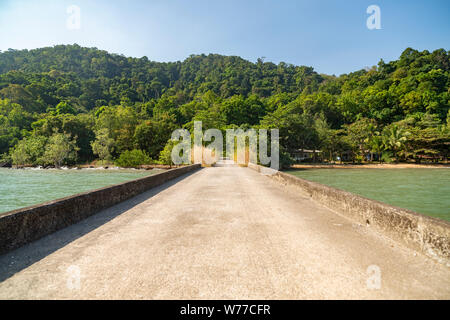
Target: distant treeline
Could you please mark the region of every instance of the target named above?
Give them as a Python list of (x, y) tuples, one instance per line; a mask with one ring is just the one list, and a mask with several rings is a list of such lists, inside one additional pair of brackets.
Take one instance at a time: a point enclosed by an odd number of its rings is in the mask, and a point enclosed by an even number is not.
[(91, 161), (95, 159), (111, 161), (132, 156), (139, 162), (147, 162), (159, 159), (162, 151), (173, 146), (168, 141), (173, 130), (182, 127), (192, 129), (194, 120), (201, 120), (204, 128), (276, 128), (280, 130), (282, 158), (286, 165), (291, 161), (289, 153), (297, 149), (321, 149), (323, 160), (333, 160), (344, 153), (349, 154), (352, 161), (362, 161), (368, 153), (377, 154), (382, 161), (431, 160), (448, 159), (450, 147), (450, 59), (448, 51), (441, 49), (431, 52), (406, 49), (398, 60), (387, 63), (382, 60), (374, 67), (337, 77), (316, 73), (313, 68), (282, 63), (276, 64), (259, 59), (253, 63), (236, 56), (208, 55), (193, 55), (182, 62), (159, 63), (150, 61), (146, 58), (129, 58), (93, 48), (84, 48), (77, 45), (60, 45), (41, 49), (0, 52), (0, 154), (2, 159), (17, 164), (47, 164), (58, 165)]

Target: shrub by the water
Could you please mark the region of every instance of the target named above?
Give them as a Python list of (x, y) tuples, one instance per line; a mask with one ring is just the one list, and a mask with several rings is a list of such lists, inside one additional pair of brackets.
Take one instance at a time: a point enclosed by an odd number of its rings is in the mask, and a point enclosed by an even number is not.
[(140, 165), (147, 164), (151, 163), (151, 159), (144, 151), (135, 149), (134, 150), (128, 151), (124, 151), (116, 161), (116, 165), (120, 167), (136, 167)]
[(389, 152), (387, 151), (382, 153), (381, 160), (386, 163), (392, 163), (393, 161), (393, 157), (392, 152)]
[(290, 155), (285, 148), (281, 147), (280, 146), (279, 160), (280, 164), (280, 168), (289, 168), (294, 162), (294, 160)]

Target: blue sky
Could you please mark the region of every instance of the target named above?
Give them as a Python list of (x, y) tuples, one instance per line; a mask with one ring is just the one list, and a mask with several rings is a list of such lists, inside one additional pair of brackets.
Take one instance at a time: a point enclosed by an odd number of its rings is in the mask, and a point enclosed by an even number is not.
[[(32, 48), (62, 44), (77, 44), (135, 57), (145, 56), (154, 61), (172, 61), (183, 60), (191, 54), (214, 53), (239, 56), (252, 61), (262, 56), (267, 61), (292, 63), (298, 65), (312, 66), (319, 72), (339, 75), (377, 64), (380, 58), (389, 61), (397, 58), (405, 48), (410, 47), (421, 50), (449, 49), (450, 39), (450, 0), (417, 1), (413, 0), (277, 0), (127, 0), (0, 0), (0, 50)], [(381, 8), (381, 30), (370, 30), (366, 27), (367, 7), (374, 4)], [(81, 10), (80, 30), (70, 30), (65, 26), (69, 15), (66, 11), (69, 5), (77, 5)]]

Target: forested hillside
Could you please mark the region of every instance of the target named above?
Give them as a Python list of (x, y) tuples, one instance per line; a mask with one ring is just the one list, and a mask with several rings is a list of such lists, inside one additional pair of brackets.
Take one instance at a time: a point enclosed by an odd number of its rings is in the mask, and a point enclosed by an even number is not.
[(91, 48), (83, 48), (77, 45), (60, 46), (30, 50), (0, 52), (0, 154), (2, 159), (17, 164), (48, 164), (59, 165), (100, 159), (110, 161), (126, 157), (133, 157), (145, 162), (158, 159), (173, 129), (181, 127), (192, 128), (193, 120), (202, 120), (204, 128), (256, 127), (279, 128), (283, 153), (300, 148), (323, 150), (324, 160), (331, 160), (349, 151), (354, 161), (361, 161), (367, 152), (381, 154), (384, 161), (404, 161), (443, 160), (449, 157), (450, 141), (450, 53), (443, 49), (431, 52), (406, 49), (397, 60), (387, 63), (381, 60), (376, 67), (336, 77), (317, 73), (312, 68), (281, 63), (277, 65), (260, 59), (255, 64), (235, 56), (207, 55), (193, 55), (182, 62), (160, 63), (150, 61), (146, 58), (130, 58)]

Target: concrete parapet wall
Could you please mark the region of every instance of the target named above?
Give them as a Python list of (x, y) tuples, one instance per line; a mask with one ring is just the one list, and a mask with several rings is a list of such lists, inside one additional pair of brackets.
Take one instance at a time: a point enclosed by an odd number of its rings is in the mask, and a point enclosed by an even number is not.
[(318, 183), (299, 178), (289, 174), (281, 172), (268, 172), (267, 168), (253, 164), (249, 164), (249, 168), (262, 173), (266, 172), (266, 175), (278, 182), (288, 186), (294, 188), (302, 194), (309, 196), (315, 201), (342, 215), (346, 216), (354, 221), (371, 227), (390, 238), (450, 266), (450, 223), (444, 220), (439, 219), (427, 216), (405, 209), (389, 205), (378, 201), (365, 198), (355, 194)]
[(200, 168), (200, 164), (195, 164), (174, 169), (169, 170), (153, 175), (133, 180), (127, 182), (82, 193), (37, 205), (0, 214), (0, 254), (2, 254), (54, 232), (78, 222), (104, 209), (112, 206), (191, 171)]

